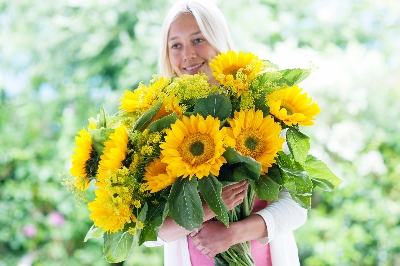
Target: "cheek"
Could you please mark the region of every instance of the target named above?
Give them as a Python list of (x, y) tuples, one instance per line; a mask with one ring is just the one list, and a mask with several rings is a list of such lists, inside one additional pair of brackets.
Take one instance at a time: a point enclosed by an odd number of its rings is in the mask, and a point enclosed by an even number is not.
[(216, 50), (213, 48), (211, 47), (205, 51), (205, 57), (208, 61), (212, 62), (210, 61), (218, 55), (218, 54)]
[(211, 59), (214, 59), (216, 56), (217, 58), (218, 52), (213, 48), (212, 54), (211, 55)]
[(170, 57), (170, 62), (172, 66), (175, 70), (177, 68), (179, 69), (180, 62), (180, 58), (179, 54), (175, 53), (170, 53), (169, 59)]

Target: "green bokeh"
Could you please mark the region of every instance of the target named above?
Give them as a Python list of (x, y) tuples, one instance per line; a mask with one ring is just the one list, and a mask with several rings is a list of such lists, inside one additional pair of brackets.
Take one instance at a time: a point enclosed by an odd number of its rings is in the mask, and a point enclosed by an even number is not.
[[(17, 265), (25, 261), (29, 265), (108, 265), (102, 257), (101, 241), (91, 240), (84, 244), (83, 239), (91, 224), (87, 208), (83, 205), (79, 207), (71, 194), (61, 184), (62, 177), (68, 175), (75, 133), (87, 125), (89, 117), (96, 115), (102, 103), (110, 114), (117, 111), (119, 98), (125, 90), (134, 90), (140, 81), (148, 82), (156, 69), (157, 55), (162, 19), (169, 5), (168, 1), (121, 0), (107, 1), (54, 1), (0, 0), (0, 255), (0, 265)], [(301, 85), (319, 104), (322, 110), (314, 127), (305, 130), (311, 139), (312, 153), (327, 163), (344, 182), (339, 189), (331, 193), (316, 192), (307, 223), (295, 232), (302, 265), (400, 265), (400, 208), (398, 202), (400, 195), (400, 136), (400, 111), (396, 102), (400, 97), (400, 7), (393, 1), (333, 1), (313, 0), (277, 1), (273, 0), (247, 1), (215, 0), (227, 18), (237, 49), (250, 51), (283, 67), (302, 67), (306, 64), (314, 66), (316, 70)], [(163, 248), (135, 247), (124, 265), (163, 265)], [(64, 216), (64, 221), (54, 221), (54, 215)]]

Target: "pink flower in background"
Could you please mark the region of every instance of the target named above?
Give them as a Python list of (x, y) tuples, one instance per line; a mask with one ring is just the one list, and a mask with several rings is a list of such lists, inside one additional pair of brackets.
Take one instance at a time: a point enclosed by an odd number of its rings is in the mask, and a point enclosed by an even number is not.
[(23, 227), (23, 234), (28, 237), (31, 238), (35, 237), (37, 232), (36, 226), (32, 224), (28, 224)]
[(64, 222), (64, 216), (60, 213), (56, 211), (52, 211), (48, 216), (48, 220), (49, 224), (56, 227), (61, 227)]

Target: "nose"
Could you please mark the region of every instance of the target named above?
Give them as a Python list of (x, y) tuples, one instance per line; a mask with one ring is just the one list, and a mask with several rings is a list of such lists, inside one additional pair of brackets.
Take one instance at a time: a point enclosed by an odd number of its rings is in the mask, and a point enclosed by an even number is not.
[(189, 60), (193, 59), (197, 57), (196, 51), (193, 47), (189, 46), (187, 46), (185, 47), (184, 56), (184, 60)]

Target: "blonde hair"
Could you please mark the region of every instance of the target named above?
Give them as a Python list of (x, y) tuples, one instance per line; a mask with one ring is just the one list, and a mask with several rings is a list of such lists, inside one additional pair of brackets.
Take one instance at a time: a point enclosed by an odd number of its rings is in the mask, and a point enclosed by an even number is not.
[(173, 21), (183, 13), (189, 13), (193, 15), (196, 20), (200, 30), (209, 43), (216, 49), (218, 53), (224, 52), (234, 49), (233, 43), (230, 34), (226, 21), (223, 15), (216, 5), (205, 0), (184, 0), (186, 1), (181, 1), (172, 6), (167, 15), (162, 26), (161, 41), (158, 64), (160, 74), (170, 77), (174, 75), (175, 73), (170, 63), (168, 51), (167, 41), (170, 27)]

